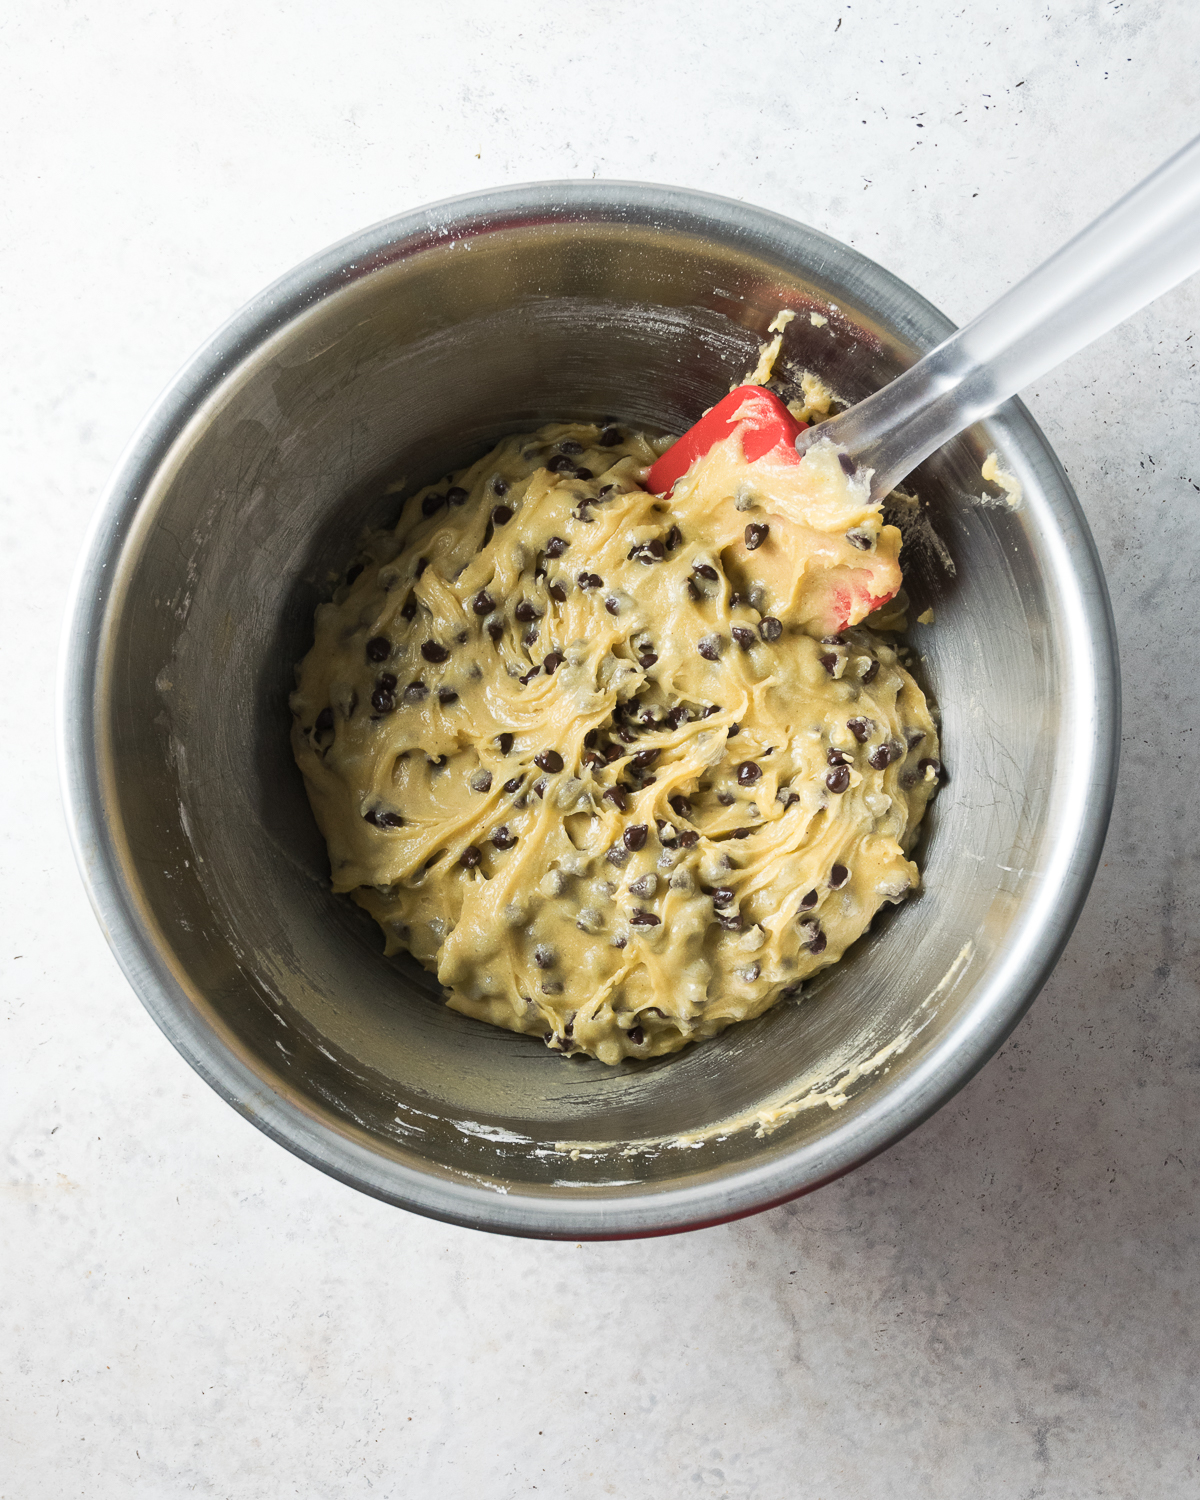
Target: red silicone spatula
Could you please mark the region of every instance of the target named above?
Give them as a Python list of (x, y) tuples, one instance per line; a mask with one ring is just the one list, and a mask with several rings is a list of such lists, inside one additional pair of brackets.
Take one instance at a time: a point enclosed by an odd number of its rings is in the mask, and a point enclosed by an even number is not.
[(794, 441), (807, 426), (793, 417), (779, 397), (761, 386), (749, 385), (735, 388), (704, 415), (650, 468), (645, 486), (653, 494), (667, 494), (695, 461), (728, 436), (741, 424), (743, 451), (748, 462), (755, 462), (769, 454), (785, 463), (800, 463)]

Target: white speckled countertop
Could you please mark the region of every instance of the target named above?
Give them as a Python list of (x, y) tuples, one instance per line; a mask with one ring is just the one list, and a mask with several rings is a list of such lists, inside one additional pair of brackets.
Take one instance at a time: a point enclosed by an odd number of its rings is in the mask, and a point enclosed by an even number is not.
[(1125, 670), (1125, 754), (1108, 850), (1077, 932), (1045, 992), (999, 1056), (936, 1118), (862, 1171), (792, 1206), (735, 1225), (668, 1240), (577, 1246), (505, 1241), (424, 1221), (360, 1196), (295, 1160), (235, 1115), (175, 1056), (122, 978), (91, 915), (66, 844), (53, 766), (52, 683), (62, 600), (86, 523), (125, 439), (176, 366), (240, 302), (314, 249), (401, 208), (482, 186), (557, 176), (641, 178), (714, 190), (808, 221), (876, 257), (959, 320), (973, 313), (1197, 131), (1200, 9), (1188, 0), (1010, 0), (1006, 6), (857, 0), (820, 7), (514, 3), (167, 4), (25, 2), (6, 18), (0, 304), (3, 308), (0, 648), (4, 711), (0, 884), (4, 1185), (0, 1206), (0, 1500), (352, 1497), (788, 1500), (1193, 1496), (1200, 1491), (1200, 1027), (1200, 813), (1194, 629), (1200, 507), (1199, 279), (1171, 294), (1027, 393), (1089, 512), (1114, 597)]

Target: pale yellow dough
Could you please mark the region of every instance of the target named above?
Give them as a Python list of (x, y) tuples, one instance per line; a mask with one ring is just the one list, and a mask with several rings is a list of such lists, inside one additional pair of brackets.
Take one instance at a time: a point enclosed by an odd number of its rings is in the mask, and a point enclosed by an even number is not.
[[(859, 624), (827, 641), (829, 599), (847, 583), (865, 613), (863, 578), (898, 577), (899, 536), (870, 503), (863, 476), (846, 477), (829, 442), (784, 474), (747, 466), (736, 434), (698, 463), (664, 502), (639, 486), (666, 441), (576, 422), (506, 439), (466, 471), (410, 497), (396, 528), (369, 541), (361, 571), (316, 612), (315, 644), (298, 670), (292, 745), (330, 854), (334, 891), (348, 892), (382, 925), (389, 953), (405, 947), (438, 975), (453, 1009), (610, 1063), (668, 1053), (760, 1013), (845, 952), (884, 903), (899, 900), (919, 883), (908, 853), (939, 774), (937, 733), (924, 697), (893, 645)], [(748, 550), (746, 526), (767, 525), (767, 540)], [(547, 469), (566, 460), (591, 477)]]

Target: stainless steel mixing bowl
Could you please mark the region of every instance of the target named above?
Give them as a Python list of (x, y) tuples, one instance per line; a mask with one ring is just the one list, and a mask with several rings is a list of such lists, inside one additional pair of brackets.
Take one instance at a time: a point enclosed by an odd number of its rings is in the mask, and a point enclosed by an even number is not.
[[(940, 702), (950, 777), (927, 820), (923, 894), (890, 916), (800, 1000), (663, 1062), (610, 1067), (561, 1056), (443, 1009), (435, 980), (410, 960), (384, 961), (374, 923), (328, 887), (326, 857), (289, 750), (287, 696), (319, 602), (351, 558), (362, 527), (389, 520), (388, 480), (432, 480), (505, 434), (557, 417), (609, 414), (659, 430), (682, 430), (746, 371), (776, 310), (798, 309), (788, 346), (848, 400), (869, 393), (942, 338), (952, 325), (914, 292), (858, 253), (794, 222), (728, 200), (636, 183), (548, 183), (474, 195), (406, 214), (357, 235), (297, 268), (239, 313), (183, 370), (135, 437), (100, 508), (79, 572), (62, 655), (61, 736), (65, 793), (78, 856), (101, 922), (135, 990), (166, 1035), (213, 1088), (274, 1139), (332, 1175), (391, 1202), (465, 1225), (543, 1237), (626, 1236), (680, 1230), (760, 1210), (827, 1182), (891, 1144), (943, 1103), (996, 1049), (1043, 984), (1082, 906), (1106, 828), (1117, 758), (1118, 680), (1110, 608), (1087, 526), (1053, 452), (1017, 402), (934, 456), (913, 480), (956, 566), (952, 576), (919, 541), (905, 555), (911, 593), (937, 620), (914, 634)], [(981, 501), (980, 464), (993, 448), (1024, 488), (1021, 508)]]

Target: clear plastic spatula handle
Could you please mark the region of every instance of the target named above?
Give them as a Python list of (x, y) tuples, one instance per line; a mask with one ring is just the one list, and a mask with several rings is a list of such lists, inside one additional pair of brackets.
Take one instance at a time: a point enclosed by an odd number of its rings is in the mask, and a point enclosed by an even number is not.
[(795, 443), (799, 453), (823, 437), (842, 445), (860, 467), (873, 469), (872, 498), (879, 501), (931, 453), (995, 407), (1200, 268), (1200, 140), (1199, 136), (985, 311), (884, 388), (828, 422), (802, 433)]

